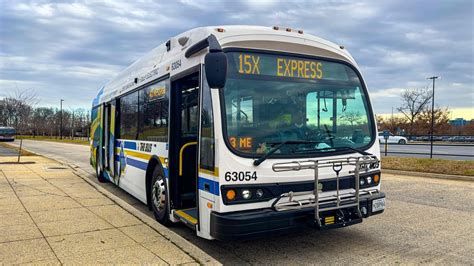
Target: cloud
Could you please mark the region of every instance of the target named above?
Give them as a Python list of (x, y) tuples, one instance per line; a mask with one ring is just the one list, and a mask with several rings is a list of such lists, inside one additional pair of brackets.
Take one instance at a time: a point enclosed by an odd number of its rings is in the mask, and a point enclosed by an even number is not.
[(404, 2), (394, 0), (380, 1), (319, 0), (315, 1), (249, 1), (186, 0), (172, 1), (79, 0), (45, 1), (34, 2), (0, 1), (0, 96), (12, 89), (34, 89), (41, 98), (41, 104), (56, 105), (60, 98), (65, 98), (67, 103), (73, 106), (87, 107), (99, 88), (134, 61), (169, 38), (194, 27), (210, 25), (245, 24), (271, 26), (275, 25), (303, 29), (306, 34), (313, 34), (345, 46), (358, 62), (369, 88), (376, 113), (387, 113), (400, 105), (399, 92), (405, 88), (424, 88), (431, 85), (426, 78), (433, 75), (443, 76), (436, 84), (436, 104), (456, 108), (472, 108), (474, 100), (474, 69), (473, 46), (472, 1), (435, 2), (427, 0)]

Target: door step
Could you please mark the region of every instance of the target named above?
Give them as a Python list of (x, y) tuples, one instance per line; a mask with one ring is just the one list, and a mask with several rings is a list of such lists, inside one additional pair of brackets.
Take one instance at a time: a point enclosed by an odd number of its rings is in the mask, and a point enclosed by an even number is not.
[(175, 210), (174, 209), (173, 215), (175, 218), (179, 220), (192, 229), (195, 230), (198, 222), (197, 216), (198, 216), (197, 212), (197, 208), (189, 208), (191, 209)]

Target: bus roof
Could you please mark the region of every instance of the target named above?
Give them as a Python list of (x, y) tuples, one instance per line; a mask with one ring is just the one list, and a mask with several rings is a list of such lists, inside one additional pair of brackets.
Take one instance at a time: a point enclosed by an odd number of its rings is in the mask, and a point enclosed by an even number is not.
[[(211, 34), (215, 35), (222, 48), (241, 48), (258, 49), (271, 51), (288, 52), (300, 54), (333, 58), (346, 61), (357, 67), (353, 58), (344, 47), (299, 30), (277, 27), (231, 25), (233, 26), (212, 26), (195, 28), (171, 38), (166, 42), (153, 49), (121, 72), (113, 79), (100, 89), (92, 104), (94, 106), (107, 101), (143, 85), (157, 78), (168, 75), (173, 75), (203, 62), (205, 51), (200, 52), (187, 59), (184, 55), (186, 50), (194, 44), (206, 38)], [(177, 69), (172, 68), (171, 64), (181, 59), (181, 66)]]

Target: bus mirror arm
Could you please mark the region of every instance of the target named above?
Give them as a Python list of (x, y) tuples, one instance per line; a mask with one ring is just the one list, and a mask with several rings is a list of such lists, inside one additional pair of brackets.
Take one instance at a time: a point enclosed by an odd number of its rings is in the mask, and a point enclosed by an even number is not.
[(220, 45), (216, 37), (212, 34), (207, 37), (207, 38), (200, 41), (191, 46), (185, 53), (185, 57), (188, 58), (192, 56), (202, 50), (208, 47), (210, 52), (205, 56), (205, 72), (207, 81), (210, 88), (223, 88), (225, 85), (227, 69), (227, 58)]

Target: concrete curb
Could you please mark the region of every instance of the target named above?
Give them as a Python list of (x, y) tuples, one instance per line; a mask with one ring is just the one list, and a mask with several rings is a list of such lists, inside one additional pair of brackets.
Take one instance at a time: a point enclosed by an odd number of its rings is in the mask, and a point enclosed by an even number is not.
[(131, 214), (174, 244), (194, 259), (200, 264), (213, 265), (222, 265), (221, 263), (202, 250), (179, 235), (159, 223), (155, 220), (147, 216), (139, 211), (131, 205), (113, 194), (91, 180), (91, 174), (80, 168), (74, 165), (57, 158), (48, 157), (48, 156), (36, 153), (26, 149), (24, 149), (36, 155), (48, 158), (70, 167), (76, 175), (82, 179), (112, 201)]
[(418, 172), (410, 171), (387, 169), (382, 168), (382, 173), (385, 173), (397, 175), (406, 175), (413, 176), (430, 178), (445, 179), (449, 180), (466, 181), (474, 181), (474, 176), (453, 175), (444, 174), (432, 173)]

